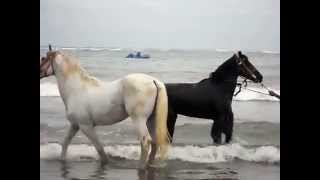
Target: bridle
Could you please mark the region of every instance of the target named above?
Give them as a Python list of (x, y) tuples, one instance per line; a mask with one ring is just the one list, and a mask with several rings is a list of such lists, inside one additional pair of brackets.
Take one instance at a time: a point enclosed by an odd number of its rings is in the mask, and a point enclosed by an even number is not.
[[(239, 57), (237, 53), (235, 53), (235, 55), (237, 59), (237, 64), (241, 69), (241, 67), (245, 69), (251, 76), (256, 77), (254, 73), (250, 70), (251, 69), (247, 67), (240, 56)], [(239, 87), (238, 91), (233, 95), (236, 96), (241, 92), (242, 88), (243, 85), (245, 89), (246, 88), (248, 83), (247, 82), (247, 78), (243, 76), (239, 75), (242, 79), (243, 77), (243, 81), (240, 83), (238, 83), (235, 85)]]
[[(249, 68), (247, 66), (243, 61), (241, 57), (240, 57), (236, 54), (235, 54), (237, 58), (238, 62), (237, 63), (239, 67), (243, 67), (250, 75), (256, 78), (256, 76), (253, 71)], [(242, 77), (245, 79), (248, 79), (244, 77)]]

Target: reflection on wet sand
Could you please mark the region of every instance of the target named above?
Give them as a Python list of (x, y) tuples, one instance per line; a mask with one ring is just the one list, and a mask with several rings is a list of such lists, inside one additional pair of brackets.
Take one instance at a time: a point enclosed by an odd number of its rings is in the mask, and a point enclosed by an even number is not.
[[(61, 178), (71, 180), (86, 179), (90, 180), (95, 179), (123, 179), (123, 177), (127, 177), (131, 179), (144, 180), (150, 180), (183, 179), (211, 179), (220, 180), (218, 179), (230, 180), (239, 179), (239, 175), (235, 170), (228, 168), (218, 168), (210, 166), (200, 168), (188, 168), (174, 164), (168, 166), (164, 168), (156, 168), (150, 167), (143, 169), (139, 169), (137, 162), (133, 163), (129, 163), (121, 161), (122, 163), (117, 162), (112, 164), (106, 165), (102, 165), (97, 162), (79, 162), (60, 162), (61, 166)], [(124, 166), (132, 166), (129, 168)]]

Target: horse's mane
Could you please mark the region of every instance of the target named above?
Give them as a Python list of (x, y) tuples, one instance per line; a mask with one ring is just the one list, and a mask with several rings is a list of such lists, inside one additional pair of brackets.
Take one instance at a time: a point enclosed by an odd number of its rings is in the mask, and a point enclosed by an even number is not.
[(76, 57), (75, 57), (68, 53), (59, 51), (57, 53), (62, 55), (64, 57), (64, 61), (65, 61), (69, 64), (70, 68), (71, 66), (70, 71), (74, 72), (78, 72), (78, 73), (83, 81), (88, 82), (94, 85), (97, 85), (99, 82), (99, 80), (93, 76), (89, 74), (89, 72), (84, 69), (80, 64)]
[(214, 81), (220, 81), (224, 79), (230, 72), (230, 71), (234, 70), (235, 65), (236, 65), (235, 61), (236, 55), (233, 55), (232, 57), (227, 60), (222, 64), (213, 72), (210, 73), (208, 78), (206, 79), (210, 79)]

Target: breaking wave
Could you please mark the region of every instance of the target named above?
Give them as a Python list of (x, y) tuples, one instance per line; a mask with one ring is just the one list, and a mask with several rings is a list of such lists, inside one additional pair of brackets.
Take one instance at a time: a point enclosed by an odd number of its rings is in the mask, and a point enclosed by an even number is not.
[[(233, 144), (218, 146), (210, 146), (202, 147), (190, 145), (182, 146), (172, 146), (169, 150), (168, 158), (172, 160), (179, 160), (191, 162), (204, 163), (213, 163), (231, 161), (234, 159), (240, 159), (246, 161), (253, 162), (276, 163), (280, 163), (280, 151), (277, 147), (271, 146), (263, 146), (255, 148), (248, 148), (244, 147), (237, 143)], [(119, 157), (124, 158), (130, 160), (138, 160), (140, 156), (140, 145), (114, 145), (110, 146), (104, 146), (105, 152), (114, 157)], [(76, 145), (70, 145), (68, 151), (67, 159), (70, 159), (76, 161), (80, 161), (84, 156), (87, 159), (99, 159), (98, 155), (94, 147), (90, 145), (84, 144), (80, 144)], [(48, 160), (59, 159), (61, 151), (61, 146), (56, 143), (48, 143), (50, 144), (40, 145), (40, 158)]]

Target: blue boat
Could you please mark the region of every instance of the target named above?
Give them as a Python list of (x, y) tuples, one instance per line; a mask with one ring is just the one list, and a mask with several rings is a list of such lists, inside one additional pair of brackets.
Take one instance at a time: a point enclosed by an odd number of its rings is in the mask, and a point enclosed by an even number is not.
[(151, 57), (147, 54), (141, 55), (141, 52), (137, 52), (137, 54), (136, 55), (132, 53), (128, 54), (126, 57), (126, 58), (130, 58), (143, 59), (147, 59)]

